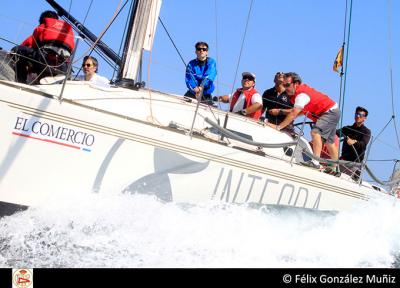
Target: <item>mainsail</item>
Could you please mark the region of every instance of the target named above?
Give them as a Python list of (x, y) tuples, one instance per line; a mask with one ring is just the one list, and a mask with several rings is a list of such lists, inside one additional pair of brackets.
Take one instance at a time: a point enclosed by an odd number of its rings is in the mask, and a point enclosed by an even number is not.
[(125, 79), (136, 80), (142, 56), (142, 49), (151, 50), (153, 42), (156, 26), (161, 5), (161, 0), (138, 0), (133, 4), (135, 5), (134, 9), (136, 10), (132, 17), (128, 37), (126, 38), (125, 47), (119, 79)]

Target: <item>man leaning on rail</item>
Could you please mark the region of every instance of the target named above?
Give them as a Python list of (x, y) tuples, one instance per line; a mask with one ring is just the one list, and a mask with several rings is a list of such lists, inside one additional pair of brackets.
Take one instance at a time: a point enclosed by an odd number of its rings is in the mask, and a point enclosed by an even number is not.
[[(340, 111), (337, 103), (328, 96), (314, 89), (303, 83), (299, 75), (293, 72), (284, 73), (284, 86), (287, 94), (290, 98), (290, 100), (294, 107), (290, 109), (285, 109), (286, 118), (278, 125), (268, 123), (266, 124), (275, 129), (280, 130), (284, 128), (292, 122), (299, 115), (304, 114), (315, 123), (315, 124), (311, 131), (311, 135), (313, 144), (313, 153), (315, 157), (320, 157), (323, 145), (323, 141), (325, 141), (329, 153), (332, 160), (338, 160), (338, 150), (334, 142), (336, 134), (336, 127), (340, 117)], [(302, 164), (319, 169), (320, 165), (316, 160), (317, 164), (311, 161)], [(331, 174), (336, 174), (336, 166), (334, 163), (332, 168), (328, 168), (324, 171)]]

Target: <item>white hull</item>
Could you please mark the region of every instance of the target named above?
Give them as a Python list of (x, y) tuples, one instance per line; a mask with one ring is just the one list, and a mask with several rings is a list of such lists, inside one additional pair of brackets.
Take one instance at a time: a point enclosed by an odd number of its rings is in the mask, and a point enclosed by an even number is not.
[[(61, 85), (29, 86), (4, 81), (0, 85), (0, 130), (2, 137), (0, 144), (0, 202), (31, 206), (38, 205), (56, 193), (80, 193), (92, 191), (96, 193), (113, 193), (124, 191), (154, 194), (162, 200), (190, 203), (205, 202), (215, 200), (233, 203), (244, 203), (275, 204), (323, 210), (349, 210), (354, 203), (379, 198), (394, 198), (374, 189), (369, 183), (357, 184), (345, 175), (335, 177), (291, 162), (291, 157), (285, 155), (282, 148), (258, 150), (252, 146), (233, 141), (229, 144), (218, 142), (217, 137), (205, 128), (210, 126), (204, 119), (224, 118), (225, 112), (200, 105), (192, 138), (186, 134), (192, 123), (197, 103), (189, 103), (179, 97), (146, 90), (133, 91), (120, 88), (100, 89), (81, 82), (67, 82), (62, 103), (55, 98), (60, 94)], [(282, 143), (294, 141), (291, 137), (243, 117), (231, 114), (227, 128), (251, 135), (254, 141), (268, 143)]]

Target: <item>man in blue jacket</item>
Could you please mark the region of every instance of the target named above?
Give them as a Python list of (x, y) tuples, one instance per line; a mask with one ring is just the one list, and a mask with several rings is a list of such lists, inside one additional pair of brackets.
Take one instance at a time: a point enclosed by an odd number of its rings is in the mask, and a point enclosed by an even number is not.
[(208, 44), (205, 42), (197, 42), (195, 45), (197, 58), (190, 61), (186, 68), (186, 74), (185, 79), (187, 88), (189, 89), (184, 96), (195, 98), (199, 96), (203, 89), (203, 95), (202, 100), (211, 100), (212, 96), (211, 95), (215, 88), (213, 81), (215, 80), (217, 74), (216, 67), (216, 63), (214, 59), (208, 57)]

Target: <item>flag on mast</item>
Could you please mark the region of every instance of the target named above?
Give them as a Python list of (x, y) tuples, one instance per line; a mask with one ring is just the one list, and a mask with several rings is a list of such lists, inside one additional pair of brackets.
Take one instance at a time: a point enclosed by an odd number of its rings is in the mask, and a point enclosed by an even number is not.
[(339, 68), (342, 67), (343, 63), (343, 48), (342, 46), (339, 50), (334, 62), (333, 66), (333, 70), (336, 72), (338, 72)]

